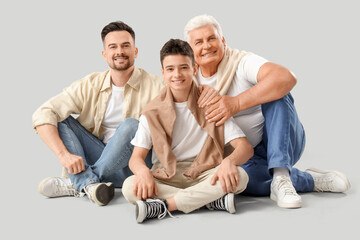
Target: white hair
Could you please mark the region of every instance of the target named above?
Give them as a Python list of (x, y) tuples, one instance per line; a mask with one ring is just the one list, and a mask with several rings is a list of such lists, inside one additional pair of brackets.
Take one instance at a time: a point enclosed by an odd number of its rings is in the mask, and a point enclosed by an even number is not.
[(224, 38), (223, 37), (222, 30), (220, 25), (214, 17), (209, 15), (203, 14), (205, 15), (201, 15), (194, 17), (193, 18), (189, 20), (184, 29), (184, 39), (188, 42), (190, 41), (189, 32), (197, 28), (202, 27), (207, 25), (211, 25), (214, 27), (215, 31), (220, 39)]

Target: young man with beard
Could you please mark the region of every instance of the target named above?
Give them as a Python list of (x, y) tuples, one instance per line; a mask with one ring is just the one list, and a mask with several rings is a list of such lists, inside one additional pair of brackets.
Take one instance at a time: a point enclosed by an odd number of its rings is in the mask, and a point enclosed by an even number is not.
[[(127, 167), (133, 148), (130, 142), (138, 128), (138, 118), (143, 107), (154, 97), (158, 94), (163, 85), (162, 78), (153, 76), (142, 69), (133, 66), (139, 50), (135, 47), (135, 34), (132, 28), (120, 21), (111, 23), (104, 27), (101, 33), (104, 49), (101, 53), (111, 69), (104, 72), (93, 73), (75, 82), (61, 93), (44, 103), (33, 115), (33, 126), (41, 138), (46, 144), (57, 156), (61, 164), (67, 171), (69, 178), (60, 178), (52, 177), (44, 179), (39, 185), (39, 192), (43, 195), (49, 197), (72, 196), (82, 196), (86, 194), (90, 200), (100, 205), (107, 205), (114, 195), (114, 187), (121, 187), (125, 178), (132, 174)], [(79, 114), (75, 120), (70, 114)]]

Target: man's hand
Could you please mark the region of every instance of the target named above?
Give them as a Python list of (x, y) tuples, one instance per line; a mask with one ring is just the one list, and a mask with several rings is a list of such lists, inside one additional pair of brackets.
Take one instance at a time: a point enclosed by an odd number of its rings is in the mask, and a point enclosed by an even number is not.
[(239, 176), (237, 166), (231, 162), (231, 160), (227, 158), (225, 158), (220, 165), (218, 169), (215, 173), (211, 180), (211, 185), (213, 185), (219, 180), (222, 187), (224, 193), (226, 193), (235, 192), (237, 187), (239, 183)]
[(201, 85), (199, 88), (201, 96), (200, 94), (200, 96), (197, 103), (200, 108), (203, 108), (210, 105), (215, 103), (220, 100), (221, 97), (218, 92), (213, 88), (207, 85)]
[(236, 97), (222, 96), (221, 96), (219, 100), (215, 103), (210, 106), (206, 111), (206, 116), (205, 116), (209, 123), (210, 122), (216, 122), (216, 126), (219, 126), (225, 123), (226, 119), (227, 120), (238, 112), (239, 106), (238, 102)]
[(81, 156), (74, 155), (68, 152), (65, 153), (58, 156), (59, 159), (61, 164), (67, 169), (69, 174), (77, 174), (81, 172), (85, 171), (85, 166), (84, 161)]
[(133, 192), (135, 196), (136, 195), (139, 200), (145, 200), (148, 198), (152, 198), (154, 194), (158, 196), (158, 188), (153, 176), (150, 170), (146, 166), (142, 169), (137, 171), (137, 173), (135, 177), (133, 188)]

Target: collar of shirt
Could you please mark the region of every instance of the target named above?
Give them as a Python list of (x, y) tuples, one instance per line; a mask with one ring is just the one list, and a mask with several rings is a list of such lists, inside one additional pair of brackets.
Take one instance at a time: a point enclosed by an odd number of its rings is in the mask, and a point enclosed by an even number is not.
[[(140, 84), (139, 78), (141, 74), (140, 70), (136, 67), (134, 67), (134, 70), (126, 84), (135, 89), (135, 90), (139, 90)], [(105, 80), (101, 89), (101, 91), (106, 91), (107, 89), (111, 89), (111, 72), (109, 69), (106, 75)]]

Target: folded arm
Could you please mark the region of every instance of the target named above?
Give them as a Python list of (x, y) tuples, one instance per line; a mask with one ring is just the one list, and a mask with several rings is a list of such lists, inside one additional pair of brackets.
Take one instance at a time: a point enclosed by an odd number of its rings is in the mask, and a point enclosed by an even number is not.
[(258, 83), (256, 85), (234, 97), (227, 96), (215, 97), (211, 100), (208, 100), (205, 105), (203, 101), (201, 106), (209, 106), (206, 112), (206, 117), (209, 122), (216, 122), (217, 126), (221, 125), (232, 116), (239, 112), (261, 104), (273, 101), (281, 98), (291, 91), (291, 89), (295, 86), (297, 81), (294, 75), (286, 68), (275, 63), (267, 62), (260, 69), (257, 76)]

